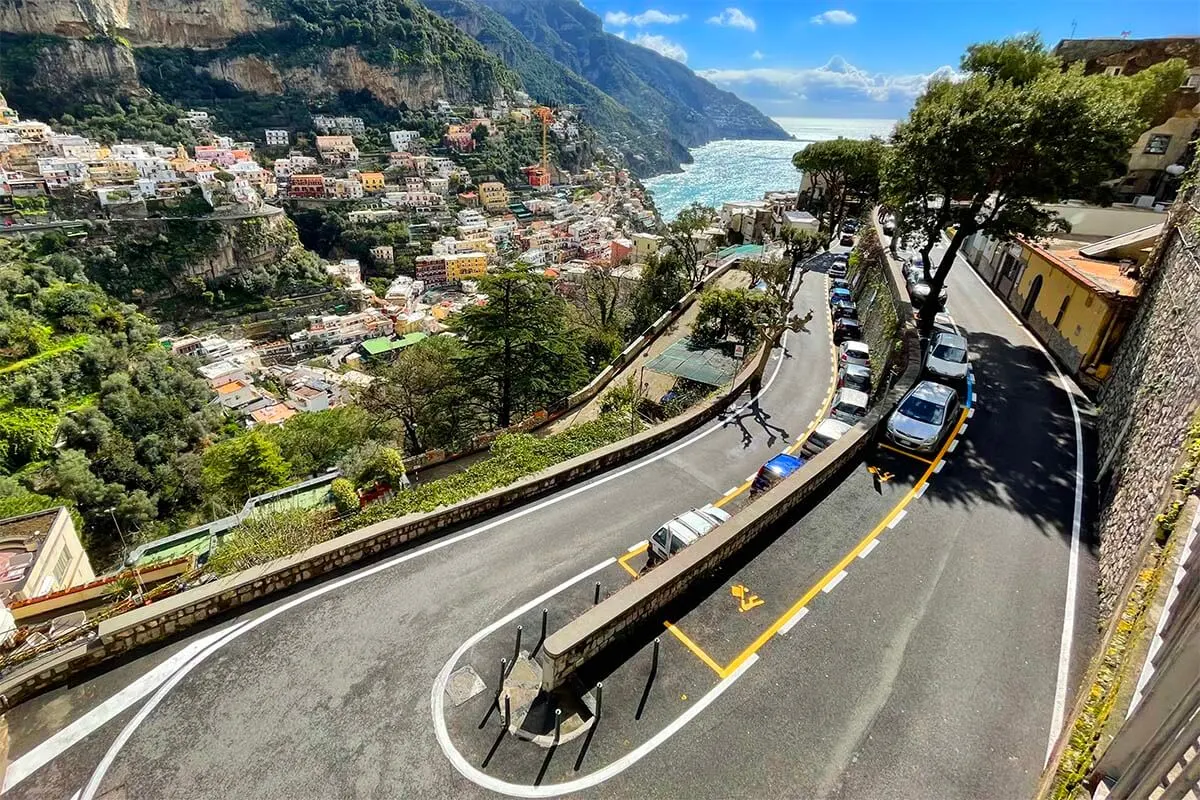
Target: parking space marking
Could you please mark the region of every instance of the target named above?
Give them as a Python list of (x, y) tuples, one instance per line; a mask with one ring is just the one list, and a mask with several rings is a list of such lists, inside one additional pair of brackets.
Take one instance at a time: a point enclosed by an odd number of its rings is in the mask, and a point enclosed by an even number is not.
[(822, 593), (830, 593), (848, 574), (846, 570), (841, 570), (833, 579), (822, 588)]
[(917, 491), (914, 496), (916, 498), (920, 498), (924, 495), (928, 488), (929, 484), (926, 483), (921, 486), (920, 490)]
[(932, 471), (936, 474), (941, 472), (945, 464), (945, 460), (940, 458), (934, 466)]
[(728, 492), (712, 504), (719, 509), (742, 494), (751, 486), (752, 479), (746, 481)]
[(879, 545), (880, 539), (873, 539), (867, 547), (858, 554), (858, 559), (864, 559)]
[(727, 497), (734, 494), (738, 492), (740, 488), (739, 486), (732, 487), (724, 493), (723, 497)]
[(956, 438), (951, 444), (951, 445), (948, 450), (948, 452), (954, 452), (956, 449), (959, 442)]
[(787, 635), (795, 625), (808, 614), (809, 608), (802, 608), (795, 614), (782, 626), (778, 632), (778, 635)]
[(905, 509), (900, 511), (900, 513), (896, 515), (888, 525), (888, 529), (894, 529), (904, 518), (907, 514), (907, 510)]
[(648, 549), (649, 545), (648, 541), (645, 540), (633, 546), (622, 556), (617, 559), (617, 561), (623, 569), (633, 577), (637, 579), (639, 572), (628, 564), (629, 560), (644, 552)]
[(926, 464), (932, 464), (932, 461), (909, 451), (897, 448), (880, 441), (879, 447), (908, 457)]
[(966, 433), (968, 428), (968, 425), (964, 424), (960, 429), (959, 434), (960, 436)]
[(709, 667), (721, 678), (725, 678), (732, 674), (732, 670), (727, 670), (723, 668), (710, 656), (676, 626), (670, 622), (664, 622), (665, 627), (689, 650), (703, 663)]

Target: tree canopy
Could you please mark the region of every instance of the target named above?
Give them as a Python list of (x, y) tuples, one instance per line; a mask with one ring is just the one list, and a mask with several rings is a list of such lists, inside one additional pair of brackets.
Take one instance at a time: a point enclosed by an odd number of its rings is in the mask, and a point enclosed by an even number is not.
[[(793, 155), (793, 164), (796, 169), (813, 176), (825, 190), (824, 203), (827, 214), (821, 215), (820, 230), (835, 232), (840, 226), (852, 198), (868, 201), (878, 197), (884, 145), (878, 138), (863, 140), (840, 138), (812, 143)], [(825, 221), (827, 215), (829, 224), (827, 228)]]

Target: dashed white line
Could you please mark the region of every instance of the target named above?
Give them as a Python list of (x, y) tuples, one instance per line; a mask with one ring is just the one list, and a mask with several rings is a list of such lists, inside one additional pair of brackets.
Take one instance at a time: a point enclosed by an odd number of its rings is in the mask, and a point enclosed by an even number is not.
[[(903, 509), (888, 523), (887, 528), (889, 529), (893, 529), (904, 519), (907, 514), (907, 509)], [(875, 540), (871, 543), (873, 544), (879, 540)]]
[(648, 540), (642, 540), (634, 544), (629, 547), (626, 552), (633, 552), (643, 547), (648, 546)]
[(915, 493), (914, 498), (921, 498), (925, 493), (928, 489), (930, 484), (927, 482), (922, 484), (921, 488)]
[(976, 408), (973, 403), (973, 405), (968, 411), (967, 415), (968, 419), (972, 418), (975, 414)]
[(959, 444), (959, 440), (955, 438), (955, 440), (951, 442), (950, 446), (948, 448), (947, 452), (954, 452)]
[(778, 631), (778, 635), (785, 635), (803, 618), (807, 615), (809, 610), (807, 607), (803, 607), (790, 618)]
[(724, 492), (723, 496), (727, 497), (737, 492), (740, 487), (739, 486), (735, 486)]
[(968, 429), (968, 425), (964, 423), (959, 430), (959, 435), (965, 434)]
[(858, 558), (863, 559), (867, 557), (879, 544), (880, 540), (877, 538), (871, 541), (858, 555)]
[(832, 579), (822, 590), (823, 593), (828, 593), (834, 589), (847, 575), (847, 571), (843, 570)]
[(945, 459), (939, 460), (933, 470), (934, 473), (940, 473), (946, 462), (945, 463)]

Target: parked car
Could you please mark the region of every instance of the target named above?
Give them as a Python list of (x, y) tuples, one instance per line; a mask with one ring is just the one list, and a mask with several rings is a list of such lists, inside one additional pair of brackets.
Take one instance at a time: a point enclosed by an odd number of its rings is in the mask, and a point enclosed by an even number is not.
[(850, 363), (846, 363), (839, 368), (837, 388), (845, 387), (859, 390), (869, 394), (871, 390), (871, 369), (867, 366)]
[(853, 302), (852, 298), (852, 294), (849, 288), (833, 287), (830, 292), (830, 299), (831, 305), (840, 298)]
[(858, 320), (846, 317), (835, 320), (833, 338), (836, 345), (849, 340), (861, 341), (863, 333), (861, 325)]
[(893, 218), (889, 217), (883, 221), (882, 229), (884, 234), (889, 237), (895, 235), (895, 222)]
[(840, 238), (839, 242), (841, 246), (848, 246), (852, 247), (854, 244), (854, 237), (853, 233), (847, 232), (843, 232)]
[(965, 379), (969, 367), (968, 363), (969, 351), (965, 337), (955, 333), (939, 332), (932, 337), (926, 357), (925, 368), (931, 375), (950, 380), (958, 380)]
[[(910, 299), (911, 303), (915, 309), (921, 309), (929, 299), (931, 288), (928, 283), (920, 282), (910, 287)], [(938, 294), (937, 303), (938, 310), (944, 310), (948, 298), (946, 287), (942, 287)]]
[(869, 353), (869, 346), (860, 340), (858, 341), (848, 341), (840, 343), (839, 350), (839, 364), (843, 366), (851, 364), (870, 367)]
[(886, 428), (887, 436), (897, 445), (920, 452), (934, 452), (958, 417), (959, 401), (955, 390), (943, 384), (923, 379), (905, 395), (889, 419)]
[(857, 306), (853, 301), (848, 299), (839, 297), (831, 301), (831, 313), (835, 319), (846, 317), (857, 318)]
[(844, 221), (841, 227), (842, 232), (856, 233), (859, 227), (859, 220), (852, 218)]
[(831, 296), (837, 289), (843, 289), (847, 291), (851, 291), (851, 285), (844, 279), (837, 279), (835, 278), (830, 280), (830, 288)]
[(847, 274), (848, 260), (842, 255), (837, 255), (828, 270), (829, 276), (833, 278), (845, 279)]
[(830, 412), (830, 417), (851, 425), (857, 423), (867, 412), (869, 404), (869, 396), (863, 391), (847, 388), (841, 388), (835, 393)]
[(762, 466), (756, 475), (751, 485), (750, 493), (752, 498), (768, 490), (793, 474), (806, 463), (806, 459), (788, 454), (780, 454), (773, 457)]
[(819, 423), (802, 446), (801, 451), (811, 458), (821, 452), (847, 432), (852, 426), (841, 420), (832, 418), (827, 418)]
[(691, 510), (679, 515), (666, 523), (649, 538), (649, 559), (652, 564), (658, 563), (673, 555), (694, 542), (730, 518), (730, 514), (710, 504), (700, 508)]

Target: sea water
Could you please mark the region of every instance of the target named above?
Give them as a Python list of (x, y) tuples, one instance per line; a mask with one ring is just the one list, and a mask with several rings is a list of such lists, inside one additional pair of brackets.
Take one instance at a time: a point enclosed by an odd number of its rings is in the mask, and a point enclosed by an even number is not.
[(894, 120), (862, 119), (777, 118), (777, 122), (796, 139), (791, 141), (721, 140), (690, 150), (695, 162), (683, 166), (683, 172), (660, 175), (643, 181), (664, 219), (671, 220), (688, 204), (697, 202), (716, 207), (729, 201), (761, 199), (763, 192), (777, 190), (798, 191), (801, 174), (792, 165), (791, 156), (810, 142), (838, 138), (866, 139), (876, 135), (886, 139), (895, 124)]

